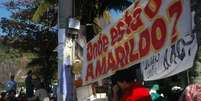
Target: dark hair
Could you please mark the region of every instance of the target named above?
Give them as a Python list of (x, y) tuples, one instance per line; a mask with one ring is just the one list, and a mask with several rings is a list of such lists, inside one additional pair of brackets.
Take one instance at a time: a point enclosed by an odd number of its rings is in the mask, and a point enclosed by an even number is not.
[(27, 73), (28, 75), (32, 74), (32, 70), (29, 70)]
[(130, 71), (132, 70), (126, 69), (125, 70), (121, 70), (116, 72), (114, 78), (115, 76), (115, 80), (117, 83), (117, 81), (121, 82), (125, 81), (129, 83), (133, 82), (136, 76), (135, 77), (135, 72)]
[(126, 69), (117, 71), (114, 75), (111, 76), (112, 84), (113, 85), (115, 85), (117, 81), (123, 82), (124, 81), (129, 82), (127, 83), (134, 82), (135, 79), (136, 81), (137, 77), (136, 75), (137, 71), (136, 70), (140, 68), (140, 63), (139, 63), (137, 64), (136, 64)]
[(15, 75), (11, 75), (10, 78), (13, 79), (15, 78)]
[(2, 98), (6, 96), (6, 92), (1, 92), (1, 96)]

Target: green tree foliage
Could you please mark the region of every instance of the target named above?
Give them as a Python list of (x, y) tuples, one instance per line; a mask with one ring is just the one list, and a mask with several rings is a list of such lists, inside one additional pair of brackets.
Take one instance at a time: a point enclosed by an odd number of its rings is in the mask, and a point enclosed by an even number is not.
[[(128, 6), (132, 4), (130, 1), (126, 0), (75, 0), (75, 17), (76, 15), (79, 19), (80, 17), (81, 24), (84, 25), (88, 24), (92, 26), (86, 26), (86, 31), (87, 29), (86, 36), (88, 42), (90, 40), (97, 34), (95, 30), (98, 30), (93, 28), (96, 26), (97, 26), (94, 22), (94, 19), (97, 17), (103, 16), (104, 11), (113, 9), (119, 11), (117, 10), (122, 11), (128, 7)], [(97, 28), (99, 27), (95, 27)]]
[(6, 46), (1, 43), (3, 41), (0, 41), (0, 83), (4, 83), (6, 81), (10, 79), (11, 78), (9, 78), (11, 74), (14, 74), (15, 76), (15, 80), (16, 78), (17, 82), (22, 82), (24, 81), (23, 76), (27, 75), (26, 74), (26, 66), (30, 61), (31, 60), (36, 57), (33, 55), (35, 54), (29, 53), (23, 53), (17, 49), (11, 48), (13, 47)]
[(193, 32), (197, 33), (197, 37), (199, 46), (201, 45), (201, 40), (199, 40), (201, 37), (200, 33), (201, 35), (201, 1), (199, 0), (191, 0), (191, 6), (192, 12), (195, 12), (194, 19), (195, 26), (193, 30)]
[[(11, 18), (1, 18), (0, 22), (0, 26), (4, 34), (2, 37), (4, 41), (2, 43), (5, 45), (7, 45), (19, 50), (22, 52), (29, 52), (33, 53), (37, 56), (29, 63), (28, 67), (33, 66), (37, 66), (42, 67), (37, 70), (38, 75), (39, 73), (46, 81), (48, 84), (55, 73), (57, 67), (56, 62), (56, 54), (54, 51), (57, 45), (57, 31), (55, 27), (57, 23), (57, 0), (34, 0), (34, 2), (28, 3), (20, 2), (20, 0), (10, 1), (4, 4), (12, 13)], [(88, 23), (93, 23), (94, 18), (98, 16), (102, 16), (103, 12), (106, 10), (114, 8), (116, 10), (122, 10), (127, 7), (131, 3), (126, 0), (74, 0), (75, 8), (75, 12), (74, 16), (80, 18), (82, 24), (84, 25)], [(92, 28), (91, 33), (86, 36), (90, 36), (94, 33)], [(32, 20), (38, 21), (36, 25)], [(41, 5), (46, 5), (44, 9)], [(94, 37), (90, 37), (90, 39), (92, 38)]]
[(50, 9), (54, 8), (56, 6), (57, 2), (57, 0), (41, 0), (35, 12), (34, 13), (33, 17), (32, 18), (32, 19), (34, 22), (38, 22), (40, 19), (45, 13), (46, 12)]
[(94, 18), (101, 16), (102, 16), (104, 11), (107, 10), (113, 9), (116, 10), (121, 10), (121, 11), (125, 9), (130, 5), (131, 5), (131, 2), (127, 0), (75, 0), (75, 8), (76, 12), (75, 16), (80, 16), (81, 18), (81, 22), (82, 24), (93, 23)]
[[(104, 12), (104, 11), (112, 9), (117, 10), (121, 10), (121, 11), (127, 8), (132, 3), (131, 1), (133, 0), (73, 0), (74, 9), (74, 13), (73, 16), (79, 18), (81, 22), (82, 25), (91, 24), (93, 25), (91, 26), (87, 26), (87, 36), (86, 34), (87, 40), (90, 40), (96, 35), (94, 30), (94, 26), (97, 26), (94, 22), (94, 19), (97, 17), (103, 16)], [(36, 22), (40, 21), (42, 15), (43, 16), (44, 16), (45, 12), (52, 8), (56, 9), (57, 8), (56, 5), (58, 4), (58, 0), (43, 0), (37, 5), (37, 9), (36, 9), (32, 19), (35, 23)], [(97, 28), (99, 27), (95, 27)]]
[(29, 63), (27, 67), (37, 66), (41, 67), (36, 71), (45, 81), (45, 83), (49, 84), (51, 80), (57, 69), (57, 65), (56, 64), (57, 60), (55, 51), (54, 51), (57, 46), (57, 31), (55, 27), (57, 20), (57, 14), (54, 9), (49, 9), (49, 11), (45, 12), (40, 21), (38, 24), (33, 23), (31, 19), (33, 15), (36, 8), (36, 6), (32, 4), (28, 5), (30, 6), (24, 5), (16, 5), (17, 8), (13, 9), (7, 8), (11, 10), (12, 10), (12, 14), (11, 18), (1, 18), (0, 22), (0, 26), (4, 35), (1, 35), (1, 36), (3, 40), (2, 44), (12, 47), (21, 51), (22, 52), (30, 52), (36, 55), (38, 57), (36, 57)]
[[(134, 0), (133, 1), (129, 0), (73, 0), (74, 10), (75, 10), (74, 15), (75, 16), (81, 18), (81, 23), (85, 24), (88, 23), (92, 23), (95, 17), (102, 16), (104, 11), (107, 10), (111, 9), (118, 10), (123, 10), (127, 8)], [(32, 20), (37, 22), (44, 13), (50, 9), (50, 8), (55, 7), (56, 4), (57, 6), (58, 0), (42, 0), (38, 3), (37, 7), (38, 6), (33, 16)]]
[[(0, 62), (10, 59), (12, 60), (13, 59), (19, 58), (21, 55), (19, 51), (12, 48), (10, 48), (1, 44), (0, 45)], [(15, 61), (14, 59), (13, 61)]]
[(201, 45), (201, 39), (200, 41), (201, 37), (201, 1), (199, 0), (191, 0), (191, 8), (193, 13), (194, 11), (195, 16), (194, 14), (194, 19), (195, 27), (193, 28), (193, 32), (197, 34), (198, 49), (194, 65), (192, 70), (191, 71), (191, 79), (192, 83), (201, 83), (201, 67), (200, 69), (201, 65), (201, 47), (200, 49)]

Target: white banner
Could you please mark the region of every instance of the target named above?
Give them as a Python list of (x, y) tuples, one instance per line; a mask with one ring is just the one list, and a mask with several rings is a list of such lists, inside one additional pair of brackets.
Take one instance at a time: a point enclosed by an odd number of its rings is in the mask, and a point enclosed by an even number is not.
[[(83, 83), (86, 84), (94, 82), (104, 78), (110, 76), (118, 70), (124, 69), (128, 68), (137, 63), (144, 61), (149, 61), (149, 59), (155, 57), (152, 55), (156, 54), (156, 55), (160, 54), (160, 58), (165, 57), (161, 54), (165, 54), (167, 49), (167, 57), (170, 53), (170, 49), (168, 47), (173, 46), (181, 48), (180, 44), (183, 45), (188, 44), (188, 40), (184, 38), (192, 36), (188, 34), (191, 33), (191, 23), (190, 4), (190, 0), (136, 0), (136, 2), (130, 6), (127, 10), (124, 11), (124, 15), (114, 24), (108, 28), (106, 28), (93, 39), (87, 43), (84, 54), (85, 56), (84, 66), (82, 71), (82, 75)], [(145, 71), (144, 70), (145, 75), (149, 76), (152, 74), (148, 73), (152, 70), (149, 65), (148, 67), (144, 67)], [(194, 58), (195, 49), (192, 53), (190, 57)], [(174, 57), (178, 56), (176, 52), (173, 56)], [(182, 51), (186, 51), (189, 49), (184, 49)], [(174, 67), (178, 67), (175, 64)], [(178, 40), (183, 40), (181, 42)], [(171, 67), (174, 65), (172, 63)]]
[(155, 54), (150, 58), (145, 60), (146, 61), (141, 62), (141, 67), (143, 74), (145, 82), (146, 81), (156, 80), (165, 78), (169, 77), (178, 73), (186, 70), (192, 67), (193, 65), (193, 63), (197, 49), (197, 45), (196, 34), (186, 34), (186, 36), (185, 36), (179, 40), (178, 40), (176, 44), (164, 50), (159, 53)]
[[(146, 61), (141, 62), (141, 69), (143, 73), (144, 79), (145, 81), (149, 81), (161, 79), (169, 77), (181, 72), (182, 72), (192, 67), (194, 62), (195, 54), (196, 56), (197, 46), (197, 41), (196, 34), (189, 33), (183, 32), (184, 33), (180, 33), (181, 37), (174, 45), (168, 47), (167, 49), (163, 50), (159, 53), (155, 54), (150, 58), (145, 60)], [(187, 32), (190, 32), (192, 27), (194, 27), (190, 24), (194, 24), (191, 22), (194, 22), (192, 18), (189, 16), (191, 15), (190, 6), (189, 0), (183, 0), (185, 7), (183, 11), (185, 11), (185, 14), (184, 19), (186, 19), (182, 25), (181, 23), (181, 27), (186, 28)]]

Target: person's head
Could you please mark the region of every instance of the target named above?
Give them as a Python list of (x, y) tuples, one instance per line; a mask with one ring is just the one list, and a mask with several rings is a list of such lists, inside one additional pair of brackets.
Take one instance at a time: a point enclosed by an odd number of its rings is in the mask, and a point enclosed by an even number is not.
[(32, 75), (32, 70), (29, 70), (27, 73), (27, 75)]
[(13, 75), (11, 75), (10, 79), (13, 80), (14, 80), (15, 76)]
[(2, 98), (6, 97), (6, 92), (1, 92), (1, 98), (4, 99)]
[(127, 89), (128, 88), (134, 83), (135, 73), (130, 70), (126, 69), (126, 70), (117, 71), (115, 74), (115, 76), (116, 84), (122, 89)]

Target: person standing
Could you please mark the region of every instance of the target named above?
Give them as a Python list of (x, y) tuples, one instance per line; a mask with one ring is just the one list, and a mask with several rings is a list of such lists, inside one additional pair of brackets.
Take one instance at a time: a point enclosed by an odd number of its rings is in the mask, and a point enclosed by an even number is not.
[(134, 76), (132, 76), (136, 73), (133, 73), (128, 70), (123, 70), (121, 71), (117, 71), (115, 75), (116, 84), (115, 85), (113, 89), (113, 99), (114, 97), (113, 101), (152, 101), (151, 97), (149, 93), (149, 90), (144, 87), (144, 86), (139, 84), (135, 81), (134, 80)]
[(33, 90), (34, 88), (32, 82), (32, 71), (30, 71), (32, 70), (28, 71), (27, 76), (25, 80), (26, 92), (27, 99), (28, 98), (32, 98), (34, 93)]

